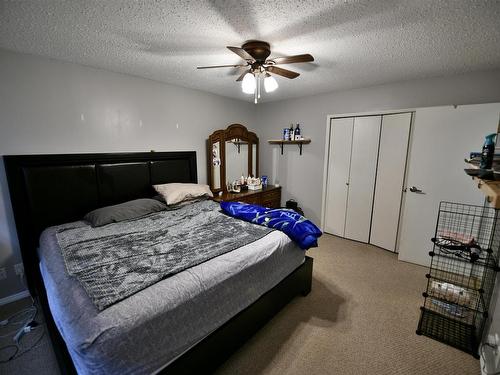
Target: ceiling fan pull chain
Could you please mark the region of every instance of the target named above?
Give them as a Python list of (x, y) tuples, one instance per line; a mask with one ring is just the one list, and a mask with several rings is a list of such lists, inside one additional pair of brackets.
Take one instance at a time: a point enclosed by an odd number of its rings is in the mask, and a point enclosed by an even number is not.
[(257, 87), (255, 87), (254, 92), (254, 104), (257, 104)]
[(258, 99), (260, 99), (261, 95), (261, 75), (259, 71), (257, 78), (258, 82)]

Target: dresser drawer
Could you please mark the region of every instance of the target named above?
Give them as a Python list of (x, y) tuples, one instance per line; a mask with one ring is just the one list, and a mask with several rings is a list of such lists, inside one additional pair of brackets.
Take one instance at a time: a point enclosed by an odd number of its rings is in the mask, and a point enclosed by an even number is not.
[(263, 201), (261, 205), (265, 207), (272, 208), (280, 208), (280, 199), (275, 199), (271, 200), (267, 200)]
[(259, 195), (257, 194), (255, 195), (253, 195), (242, 197), (241, 198), (236, 201), (238, 201), (250, 204), (255, 204), (259, 205), (261, 204), (261, 200)]
[(263, 191), (261, 195), (262, 195), (262, 197), (263, 201), (274, 200), (280, 200), (281, 198), (281, 189), (273, 189), (275, 190), (267, 191)]
[(262, 205), (266, 207), (273, 208), (279, 208), (281, 205), (281, 189), (274, 189), (270, 191), (263, 191), (261, 195), (262, 199)]

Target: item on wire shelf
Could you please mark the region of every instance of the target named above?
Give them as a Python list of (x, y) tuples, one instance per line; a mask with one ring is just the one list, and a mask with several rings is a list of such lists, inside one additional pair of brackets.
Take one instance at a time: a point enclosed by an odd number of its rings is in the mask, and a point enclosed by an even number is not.
[(439, 233), (437, 237), (433, 241), (439, 246), (447, 247), (451, 249), (454, 247), (461, 248), (464, 246), (469, 246), (475, 244), (475, 240), (473, 236), (457, 232), (449, 231), (444, 230)]
[(478, 245), (473, 236), (467, 235), (460, 233), (448, 231), (444, 231), (436, 237), (431, 239), (441, 250), (443, 252), (447, 254), (452, 254), (458, 257), (469, 259), (471, 263), (472, 263), (480, 259), (480, 255), (482, 250), (479, 244)]
[(459, 304), (463, 306), (470, 307), (471, 299), (470, 293), (464, 288), (455, 285), (451, 283), (441, 282), (433, 280), (431, 283), (431, 293), (437, 297), (444, 299), (452, 303)]
[(431, 299), (431, 303), (443, 310), (445, 312), (451, 315), (461, 318), (466, 318), (468, 315), (468, 310), (466, 310), (466, 308), (450, 303), (448, 303), (433, 299)]

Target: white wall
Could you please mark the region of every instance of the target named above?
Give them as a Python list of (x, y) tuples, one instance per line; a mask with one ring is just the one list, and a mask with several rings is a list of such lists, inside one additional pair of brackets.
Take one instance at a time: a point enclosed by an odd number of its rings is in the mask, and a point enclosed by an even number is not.
[[(254, 105), (194, 90), (168, 85), (145, 79), (43, 58), (0, 50), (0, 154), (63, 153), (138, 151), (168, 151), (193, 150), (197, 152), (198, 175), (200, 182), (206, 182), (206, 138), (216, 129), (224, 128), (232, 123), (242, 123), (253, 129), (255, 124)], [(21, 261), (3, 165), (0, 161), (0, 267), (7, 267), (8, 279), (0, 282), (0, 299), (25, 289), (14, 274), (13, 265)]]
[[(382, 110), (392, 110), (454, 104), (474, 104), (500, 101), (500, 70), (443, 78), (437, 78), (403, 82), (347, 91), (338, 92), (276, 102), (259, 104), (257, 133), (261, 141), (260, 152), (261, 174), (270, 176), (271, 183), (277, 179), (282, 186), (282, 202), (292, 198), (296, 199), (309, 217), (316, 223), (320, 223), (327, 115), (366, 112)], [(303, 155), (299, 156), (298, 146), (292, 145), (287, 146), (284, 151), (284, 155), (280, 155), (279, 146), (267, 144), (266, 140), (280, 138), (283, 127), (289, 127), (291, 122), (300, 123), (303, 136), (313, 139), (311, 144), (303, 146)]]
[[(455, 104), (471, 104), (500, 102), (500, 70), (443, 78), (427, 79), (403, 82), (360, 89), (313, 96), (259, 105), (258, 120), (258, 134), (261, 141), (260, 152), (261, 174), (268, 174), (272, 181), (278, 180), (282, 187), (282, 201), (293, 197), (313, 221), (320, 224), (327, 115), (405, 109)], [(289, 126), (291, 122), (300, 123), (303, 135), (312, 139), (311, 145), (304, 145), (303, 155), (299, 156), (299, 150), (292, 144), (285, 150), (283, 156), (279, 154), (279, 147), (269, 144), (264, 140), (280, 138), (282, 129)], [(489, 323), (492, 323), (488, 333), (500, 333), (500, 276), (496, 284), (496, 292), (492, 300)], [(478, 150), (483, 145), (477, 144)]]

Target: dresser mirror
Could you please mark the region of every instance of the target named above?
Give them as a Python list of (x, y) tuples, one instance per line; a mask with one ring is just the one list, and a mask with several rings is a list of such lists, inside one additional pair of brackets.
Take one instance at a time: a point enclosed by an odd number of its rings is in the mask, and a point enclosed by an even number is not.
[(226, 141), (225, 150), (225, 158), (226, 162), (225, 166), (226, 172), (226, 182), (230, 182), (240, 178), (242, 175), (247, 176), (248, 166), (249, 145), (247, 141), (238, 138), (234, 138)]
[(218, 130), (210, 135), (207, 142), (208, 156), (208, 180), (211, 190), (215, 193), (222, 191), (227, 192), (227, 184), (239, 179), (243, 174), (245, 178), (249, 175), (256, 177), (259, 175), (258, 162), (258, 148), (259, 140), (255, 133), (248, 131), (246, 127), (240, 124), (233, 124), (224, 129)]

